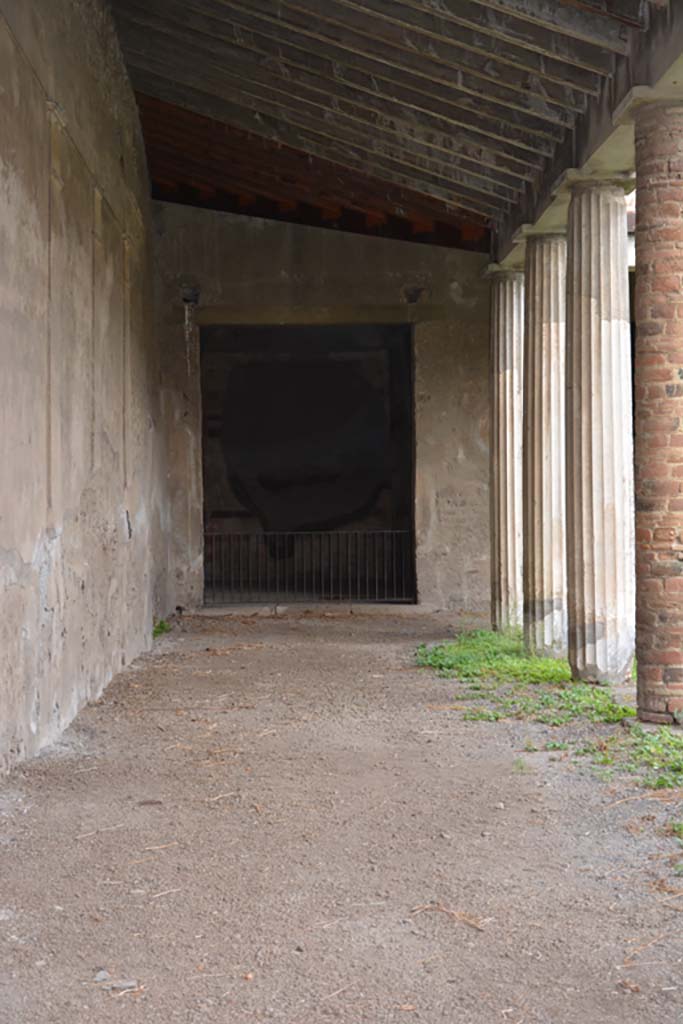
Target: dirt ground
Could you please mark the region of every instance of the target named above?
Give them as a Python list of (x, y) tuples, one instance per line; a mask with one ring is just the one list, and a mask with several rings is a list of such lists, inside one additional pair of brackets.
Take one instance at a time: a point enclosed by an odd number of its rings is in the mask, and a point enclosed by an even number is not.
[(0, 782), (0, 1020), (9, 1024), (268, 1022), (294, 1024), (418, 1022), (460, 1024), (671, 1024), (683, 1022), (683, 920), (670, 894), (672, 841), (660, 828), (672, 808), (640, 797), (626, 783), (606, 784), (557, 754), (522, 752), (529, 737), (539, 744), (559, 731), (523, 723), (464, 722), (460, 713), (442, 709), (453, 699), (453, 684), (414, 667), (414, 645), (450, 634), (445, 616), (296, 614), (279, 617), (186, 618), (112, 684), (101, 701), (83, 711), (61, 745)]

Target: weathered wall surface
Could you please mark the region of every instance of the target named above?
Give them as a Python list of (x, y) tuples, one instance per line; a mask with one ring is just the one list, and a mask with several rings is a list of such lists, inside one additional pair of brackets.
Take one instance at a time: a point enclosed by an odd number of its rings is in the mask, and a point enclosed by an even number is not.
[(158, 328), (165, 354), (164, 399), (172, 420), (170, 473), (173, 498), (172, 570), (175, 601), (186, 606), (201, 603), (202, 564), (201, 397), (199, 388), (197, 331), (187, 330), (182, 295), (197, 287), (201, 297), (194, 317), (201, 323), (293, 323), (412, 322), (415, 326), (416, 475), (417, 560), (419, 601), (428, 606), (454, 610), (460, 619), (488, 620), (490, 609), (488, 461), (488, 284), (482, 277), (487, 257), (444, 249), (364, 237), (155, 203)]
[(100, 0), (0, 0), (0, 467), (0, 763), (13, 763), (54, 739), (87, 700), (98, 696), (112, 675), (150, 643), (153, 614), (166, 604), (165, 459), (151, 304), (152, 291), (146, 170), (135, 105), (108, 13)]

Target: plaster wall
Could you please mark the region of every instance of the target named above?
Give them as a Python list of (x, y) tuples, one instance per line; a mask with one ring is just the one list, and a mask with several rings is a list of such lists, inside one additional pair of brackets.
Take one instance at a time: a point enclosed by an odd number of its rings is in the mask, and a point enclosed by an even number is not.
[[(164, 352), (164, 400), (171, 417), (172, 581), (175, 602), (191, 607), (202, 601), (201, 393), (199, 384), (197, 323), (412, 323), (414, 327), (415, 379), (417, 573), (419, 602), (427, 607), (452, 610), (460, 621), (488, 622), (490, 613), (488, 458), (488, 358), (489, 286), (482, 276), (488, 258), (477, 254), (352, 235), (155, 202), (157, 315)], [(181, 299), (198, 289), (199, 302), (192, 315)]]
[(166, 454), (159, 396), (159, 362), (153, 335), (148, 184), (136, 109), (106, 5), (98, 0), (0, 0), (0, 470), (0, 763), (11, 764), (55, 739), (87, 700), (98, 697), (113, 674), (150, 644), (153, 616), (166, 610)]

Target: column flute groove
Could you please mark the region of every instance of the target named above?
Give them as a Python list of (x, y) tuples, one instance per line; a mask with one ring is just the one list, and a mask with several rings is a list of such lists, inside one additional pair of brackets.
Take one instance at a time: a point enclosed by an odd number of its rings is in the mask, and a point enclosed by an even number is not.
[(634, 531), (631, 352), (626, 201), (622, 189), (609, 183), (586, 183), (575, 186), (569, 209), (567, 299), (567, 388), (568, 652), (574, 678), (593, 682), (626, 681), (631, 675), (635, 640), (635, 535)]
[(522, 412), (524, 317), (524, 277), (522, 273), (500, 271), (492, 275), (491, 360), (491, 398), (492, 420), (491, 455), (492, 592), (492, 618), (495, 629), (521, 627), (523, 620), (522, 549)]
[(567, 642), (566, 581), (565, 438), (565, 351), (566, 239), (558, 234), (528, 237), (526, 255), (526, 296), (524, 362), (523, 471), (523, 549), (524, 623), (525, 640), (529, 650), (542, 655), (565, 656)]

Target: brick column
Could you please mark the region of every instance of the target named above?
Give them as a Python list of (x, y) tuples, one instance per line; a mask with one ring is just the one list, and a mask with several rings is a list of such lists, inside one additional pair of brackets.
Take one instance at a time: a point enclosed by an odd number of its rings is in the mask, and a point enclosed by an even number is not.
[(569, 660), (574, 678), (592, 682), (624, 682), (631, 677), (635, 638), (635, 550), (633, 495), (632, 388), (626, 199), (622, 188), (603, 183), (584, 183), (574, 186), (569, 212), (567, 290), (567, 516)]
[(683, 105), (654, 104), (636, 110), (637, 213), (636, 218), (636, 357), (635, 361), (637, 617), (638, 704), (641, 719), (668, 723), (683, 710)]
[(565, 492), (565, 356), (566, 260), (566, 238), (558, 235), (532, 236), (527, 239), (524, 375), (523, 474), (524, 534), (523, 538), (524, 626), (526, 644), (530, 650), (541, 655), (566, 656), (567, 648)]
[(494, 628), (503, 629), (523, 626), (522, 549), (522, 402), (524, 323), (524, 275), (520, 272), (497, 271), (492, 275), (491, 348), (491, 522), (492, 544), (492, 616)]

